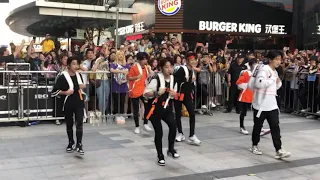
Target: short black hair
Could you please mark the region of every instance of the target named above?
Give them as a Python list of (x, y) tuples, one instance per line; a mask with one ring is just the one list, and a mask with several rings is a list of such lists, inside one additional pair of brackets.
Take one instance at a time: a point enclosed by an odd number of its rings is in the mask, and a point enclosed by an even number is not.
[(272, 50), (268, 52), (266, 56), (269, 60), (272, 60), (279, 56), (281, 56), (282, 58), (283, 55), (280, 51)]
[(67, 60), (67, 65), (70, 66), (72, 62), (72, 61), (76, 60), (79, 65), (80, 63), (80, 59), (76, 56), (71, 56), (73, 57), (69, 57)]
[(138, 52), (136, 56), (138, 61), (140, 61), (146, 59), (148, 60), (149, 57), (147, 53), (145, 52)]
[(164, 69), (163, 68), (166, 64), (168, 61), (172, 66), (173, 64), (173, 59), (171, 57), (167, 57), (165, 58), (161, 58), (159, 61), (159, 65), (160, 69)]
[(94, 50), (90, 48), (89, 47), (86, 51), (86, 55), (89, 53), (87, 52), (91, 52), (89, 51), (94, 52)]

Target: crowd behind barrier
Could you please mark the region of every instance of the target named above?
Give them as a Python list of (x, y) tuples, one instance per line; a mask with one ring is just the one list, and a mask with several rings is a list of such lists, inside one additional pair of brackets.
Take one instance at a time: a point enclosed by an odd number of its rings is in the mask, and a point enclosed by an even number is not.
[[(196, 74), (194, 93), (194, 106), (197, 113), (210, 115), (228, 106), (226, 113), (230, 112), (239, 92), (234, 81), (239, 75), (238, 67), (243, 66), (251, 59), (255, 59), (261, 64), (269, 60), (265, 57), (268, 50), (262, 51), (232, 50), (227, 47), (232, 43), (232, 39), (237, 37), (226, 36), (225, 48), (209, 53), (210, 38), (202, 42), (195, 43), (193, 47), (186, 42), (181, 41), (177, 37), (157, 36), (152, 33), (134, 42), (124, 42), (118, 49), (114, 45), (113, 40), (106, 40), (99, 48), (90, 40), (73, 52), (61, 49), (58, 42), (53, 42), (48, 34), (41, 43), (43, 48), (42, 53), (35, 53), (33, 40), (26, 49), (27, 53), (22, 53), (25, 43), (24, 39), (18, 47), (10, 43), (11, 53), (4, 47), (0, 48), (0, 69), (9, 71), (1, 71), (0, 84), (0, 121), (63, 120), (63, 114), (60, 109), (62, 103), (60, 98), (51, 98), (50, 93), (61, 72), (67, 70), (67, 59), (76, 57), (80, 64), (79, 68), (82, 74), (87, 87), (82, 91), (87, 95), (86, 108), (86, 121), (97, 120), (97, 122), (105, 121), (110, 122), (119, 117), (130, 117), (132, 113), (131, 101), (129, 97), (126, 74), (137, 61), (137, 53), (144, 53), (146, 64), (152, 73), (159, 72), (159, 59), (170, 58), (175, 68), (186, 64), (186, 57), (187, 53), (193, 53), (198, 65), (192, 69)], [(290, 51), (288, 47), (283, 47), (281, 64), (277, 71), (282, 80), (283, 86), (278, 92), (278, 104), (283, 111), (312, 118), (318, 118), (319, 113), (319, 83), (320, 63), (320, 51), (316, 49), (310, 50), (298, 50)], [(7, 62), (24, 63), (10, 66)], [(237, 66), (233, 66), (240, 60), (244, 62)], [(183, 109), (183, 115), (188, 116), (187, 112)]]
[[(0, 88), (0, 122), (29, 121), (56, 120), (63, 120), (62, 103), (59, 97), (51, 98), (51, 92), (55, 82), (60, 73), (52, 71), (1, 71), (2, 86)], [(117, 77), (108, 71), (100, 71), (98, 72), (89, 71), (81, 73), (83, 77), (87, 77), (85, 93), (87, 97), (86, 106), (86, 116), (84, 120), (93, 124), (97, 123), (106, 122), (113, 123), (116, 117), (121, 117), (129, 118), (132, 116), (131, 109), (132, 109), (127, 87), (125, 93), (120, 92), (114, 85)], [(285, 112), (310, 118), (320, 118), (320, 89), (318, 79), (313, 77), (319, 77), (320, 74), (315, 74), (311, 76), (307, 73), (303, 72), (301, 73), (287, 73), (284, 75), (282, 88), (278, 92), (278, 103), (280, 108)], [(195, 100), (194, 100), (196, 112), (212, 116), (214, 112), (223, 109), (228, 101), (228, 84), (219, 72), (213, 72), (201, 71), (198, 75), (195, 85), (194, 94)], [(110, 78), (104, 84), (96, 77), (102, 74)], [(127, 82), (123, 82), (124, 86), (127, 86)]]

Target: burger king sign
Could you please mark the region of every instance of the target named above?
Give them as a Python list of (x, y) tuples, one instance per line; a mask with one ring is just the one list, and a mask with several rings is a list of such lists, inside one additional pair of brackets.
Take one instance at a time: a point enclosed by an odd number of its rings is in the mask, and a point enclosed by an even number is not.
[(158, 8), (160, 12), (164, 15), (169, 16), (175, 15), (180, 10), (181, 6), (181, 0), (158, 0)]

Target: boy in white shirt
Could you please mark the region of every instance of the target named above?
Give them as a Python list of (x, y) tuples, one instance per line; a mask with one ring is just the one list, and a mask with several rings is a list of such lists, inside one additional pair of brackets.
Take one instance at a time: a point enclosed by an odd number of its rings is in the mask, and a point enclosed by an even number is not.
[(267, 56), (269, 60), (268, 65), (258, 66), (256, 70), (253, 75), (255, 81), (249, 81), (249, 86), (253, 91), (254, 95), (252, 104), (254, 111), (254, 127), (252, 135), (252, 147), (250, 150), (253, 154), (262, 155), (262, 151), (258, 148), (258, 144), (260, 140), (260, 134), (263, 123), (266, 118), (270, 127), (273, 142), (276, 152), (275, 158), (278, 159), (287, 158), (291, 156), (291, 153), (283, 150), (282, 146), (279, 123), (279, 108), (277, 104), (277, 91), (282, 85), (281, 81), (278, 76), (276, 68), (280, 66), (282, 55), (279, 51), (270, 51)]

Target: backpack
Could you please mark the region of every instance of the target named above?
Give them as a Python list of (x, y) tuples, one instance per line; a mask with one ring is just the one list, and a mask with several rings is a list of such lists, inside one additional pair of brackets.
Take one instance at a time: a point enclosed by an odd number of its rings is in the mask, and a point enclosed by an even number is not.
[[(254, 91), (256, 89), (255, 85), (256, 77), (260, 69), (261, 69), (266, 65), (262, 64), (258, 64), (260, 65), (256, 65), (253, 71), (248, 83), (248, 89), (251, 89), (249, 90)], [(269, 72), (269, 74), (268, 78), (271, 78), (272, 74), (272, 72)]]
[(255, 83), (256, 77), (260, 69), (262, 69), (263, 66), (264, 68), (264, 64), (258, 64), (258, 66), (257, 64), (252, 72), (252, 74), (250, 78), (248, 83), (248, 87), (246, 87), (252, 91), (255, 89)]

